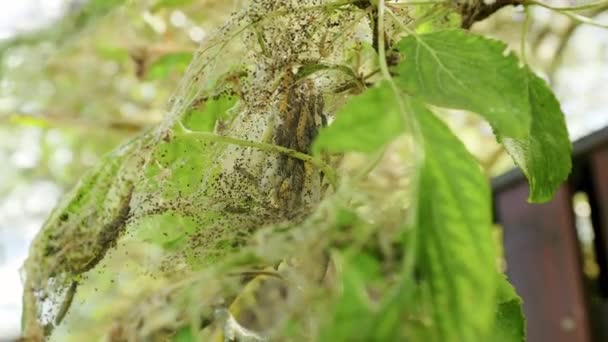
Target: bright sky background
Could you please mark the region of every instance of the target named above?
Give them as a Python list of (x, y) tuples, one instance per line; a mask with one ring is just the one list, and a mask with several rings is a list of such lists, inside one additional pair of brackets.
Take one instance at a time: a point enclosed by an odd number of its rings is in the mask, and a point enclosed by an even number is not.
[(50, 23), (58, 18), (62, 13), (65, 6), (65, 1), (61, 0), (0, 0), (0, 40), (5, 39), (17, 33), (26, 32), (39, 27)]
[[(0, 260), (0, 341), (9, 341), (18, 336), (20, 329), (21, 298), (22, 286), (18, 270), (27, 254), (28, 244), (38, 230), (48, 212), (59, 196), (59, 189), (52, 184), (47, 184), (41, 187), (34, 187), (26, 189), (17, 189), (12, 193), (2, 199), (0, 203), (0, 216), (3, 222), (0, 232), (0, 238), (2, 245)], [(49, 24), (58, 19), (65, 9), (65, 0), (0, 0), (0, 40), (6, 39), (17, 34), (27, 32)], [(37, 197), (45, 203), (32, 203), (36, 212), (43, 208), (44, 216), (30, 213), (22, 202), (12, 196), (19, 192), (30, 191), (34, 189), (43, 190)]]

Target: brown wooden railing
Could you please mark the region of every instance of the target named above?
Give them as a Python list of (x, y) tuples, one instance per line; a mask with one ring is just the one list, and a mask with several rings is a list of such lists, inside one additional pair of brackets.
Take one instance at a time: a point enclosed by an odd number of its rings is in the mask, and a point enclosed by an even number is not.
[[(544, 204), (527, 204), (528, 185), (521, 172), (514, 170), (493, 180), (495, 215), (497, 221), (503, 228), (503, 237), (508, 276), (524, 300), (524, 311), (527, 321), (527, 342), (575, 342), (608, 341), (608, 127), (574, 143), (573, 158), (573, 171), (569, 178), (560, 188), (552, 201)], [(584, 275), (580, 243), (577, 235), (573, 205), (573, 193), (582, 192), (587, 194), (591, 211), (591, 220), (595, 237), (593, 247), (596, 260), (600, 274), (592, 279)]]

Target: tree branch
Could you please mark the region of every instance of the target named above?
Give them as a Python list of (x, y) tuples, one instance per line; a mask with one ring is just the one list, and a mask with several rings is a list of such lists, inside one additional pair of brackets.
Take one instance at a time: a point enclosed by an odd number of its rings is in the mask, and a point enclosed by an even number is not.
[(462, 16), (462, 20), (461, 27), (468, 30), (474, 23), (485, 19), (500, 9), (504, 7), (512, 5), (514, 6), (523, 4), (525, 0), (497, 0), (492, 3), (489, 1), (485, 2), (482, 0), (475, 0), (471, 1), (455, 1), (456, 5), (455, 6), (457, 10)]

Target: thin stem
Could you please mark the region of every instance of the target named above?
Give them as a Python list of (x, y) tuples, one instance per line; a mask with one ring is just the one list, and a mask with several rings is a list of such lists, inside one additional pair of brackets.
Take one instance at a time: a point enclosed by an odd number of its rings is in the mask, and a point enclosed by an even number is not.
[(596, 21), (586, 16), (581, 15), (573, 12), (582, 10), (591, 9), (602, 7), (608, 5), (608, 0), (604, 0), (588, 4), (578, 6), (568, 7), (555, 7), (538, 1), (532, 0), (528, 0), (523, 3), (526, 5), (535, 5), (550, 9), (558, 13), (566, 16), (578, 22), (602, 28), (608, 28), (608, 24), (604, 24)]
[[(554, 57), (548, 69), (548, 73), (552, 82), (554, 80), (556, 71), (562, 61), (563, 57), (563, 53), (562, 53), (567, 46), (574, 33), (575, 33), (578, 27), (583, 24), (579, 21), (572, 21), (567, 28), (561, 35), (562, 37), (560, 42), (554, 53)], [(587, 15), (589, 17), (594, 17), (596, 16), (608, 8), (608, 6), (603, 7), (597, 7), (590, 11)]]
[(384, 79), (389, 82), (390, 86), (393, 91), (398, 104), (400, 112), (404, 118), (406, 123), (410, 120), (409, 115), (408, 116), (400, 93), (390, 74), (386, 60), (385, 41), (384, 21), (385, 7), (384, 0), (379, 0), (378, 7), (378, 21), (377, 25), (378, 45), (379, 66)]
[(284, 154), (290, 157), (310, 163), (322, 171), (334, 189), (337, 187), (337, 177), (336, 172), (332, 167), (316, 157), (284, 147), (276, 145), (240, 139), (227, 136), (218, 135), (210, 132), (193, 131), (187, 128), (179, 120), (174, 129), (178, 135), (189, 135), (206, 141), (230, 144), (240, 146), (256, 148), (264, 151)]
[(401, 22), (401, 20), (395, 15), (393, 11), (387, 8), (386, 11), (396, 24), (397, 23), (405, 32), (414, 36), (416, 36), (416, 33), (406, 25)]
[(388, 1), (387, 0), (386, 5), (392, 7), (402, 7), (416, 5), (429, 5), (446, 3), (448, 1), (444, 0), (409, 0), (407, 1)]
[[(428, 13), (409, 22), (407, 25), (408, 29), (410, 27), (416, 29), (421, 25), (430, 21), (434, 19), (439, 18), (444, 16), (452, 10), (446, 7), (441, 7), (441, 8), (431, 11)], [(388, 13), (393, 15), (391, 17), (394, 20), (399, 20), (394, 15), (395, 14), (391, 11)]]
[(351, 28), (355, 27), (363, 18), (367, 16), (369, 11), (367, 10), (366, 10), (358, 17), (353, 20), (351, 24), (340, 31), (337, 35), (333, 37), (332, 41), (330, 43), (332, 44), (338, 41), (341, 37), (345, 36), (347, 32), (349, 32)]
[[(403, 25), (389, 8), (385, 8), (384, 0), (379, 0), (378, 7), (378, 33), (379, 61), (381, 70), (384, 77), (389, 83), (395, 95), (401, 113), (405, 122), (413, 137), (415, 142), (422, 142), (423, 140), (417, 122), (411, 116), (406, 109), (403, 99), (406, 95), (399, 91), (390, 74), (386, 60), (385, 51), (384, 22), (384, 17), (385, 11), (395, 19), (403, 28), (407, 33), (415, 35), (413, 31)], [(410, 283), (413, 273), (416, 261), (417, 243), (417, 229), (416, 225), (417, 217), (417, 201), (413, 200), (411, 207), (413, 215), (409, 217), (413, 222), (406, 223), (406, 227), (411, 228), (410, 237), (406, 247), (407, 251), (403, 261), (403, 269), (404, 283), (401, 283), (402, 287), (405, 282)], [(413, 177), (414, 179), (414, 186), (413, 193), (417, 194), (419, 190), (418, 187), (419, 170), (422, 160), (415, 158), (415, 164), (416, 170)], [(395, 294), (408, 296), (411, 291), (399, 289)]]
[(524, 5), (537, 5), (549, 9), (560, 12), (580, 11), (608, 5), (608, 0), (603, 0), (591, 3), (576, 6), (562, 7), (558, 7), (539, 1), (532, 0), (528, 0), (523, 2)]
[(368, 165), (360, 172), (356, 175), (355, 179), (357, 180), (361, 180), (368, 176), (376, 167), (380, 162), (384, 156), (387, 148), (383, 148), (373, 156), (372, 162)]
[(557, 12), (559, 13), (569, 17), (570, 18), (576, 21), (586, 24), (602, 28), (608, 28), (608, 24), (606, 24), (600, 23), (588, 17), (580, 15), (575, 13), (567, 12)]
[[(384, 47), (384, 34), (379, 36), (379, 47), (380, 66), (382, 73), (385, 78), (389, 82), (394, 93), (400, 108), (399, 108), (407, 128), (408, 128), (415, 142), (422, 142), (423, 140), (417, 121), (409, 115), (404, 102), (403, 99), (406, 95), (402, 92), (400, 92), (393, 80), (388, 70), (388, 66), (386, 62)], [(421, 44), (426, 45), (416, 34), (416, 33), (402, 23), (390, 9), (383, 6), (379, 6), (379, 24), (378, 28), (379, 32), (384, 32), (383, 29), (384, 12), (388, 13), (393, 19), (405, 32), (414, 36)], [(423, 162), (424, 156), (422, 153), (421, 158), (415, 162), (417, 166)], [(385, 0), (380, 0), (381, 5)]]
[(369, 80), (372, 77), (382, 71), (379, 69), (375, 69), (362, 77), (362, 80), (365, 81)]
[(526, 40), (528, 31), (530, 24), (530, 19), (531, 17), (529, 7), (525, 7), (524, 14), (525, 18), (523, 23), (520, 41), (521, 59), (524, 64), (529, 64), (527, 63), (526, 48)]
[[(407, 33), (413, 36), (418, 42), (421, 45), (427, 49), (432, 53), (432, 48), (422, 39), (416, 34), (416, 32), (411, 29), (400, 21), (398, 17), (391, 10), (387, 8), (387, 12), (395, 22), (396, 23)], [(421, 136), (417, 136), (418, 138)]]

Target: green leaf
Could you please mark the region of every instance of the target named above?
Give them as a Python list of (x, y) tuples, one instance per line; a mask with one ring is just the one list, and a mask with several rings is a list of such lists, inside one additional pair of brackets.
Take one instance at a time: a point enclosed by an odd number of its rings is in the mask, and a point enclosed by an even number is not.
[(184, 327), (180, 328), (172, 338), (172, 342), (191, 342), (196, 341), (196, 337), (194, 335), (193, 337), (192, 329), (189, 325)]
[[(189, 195), (197, 190), (197, 185), (201, 183), (204, 175), (200, 170), (209, 169), (211, 161), (207, 157), (205, 152), (209, 147), (191, 136), (177, 136), (169, 142), (160, 144), (154, 148), (153, 155), (155, 162), (147, 167), (144, 171), (149, 181), (146, 185), (149, 189), (147, 191), (163, 192), (164, 196), (174, 199)], [(169, 187), (164, 186), (164, 182), (168, 182), (173, 185)]]
[(397, 83), (406, 92), (417, 96), (434, 105), (472, 111), (481, 115), (491, 124), (499, 140), (528, 178), (530, 185), (530, 202), (542, 202), (551, 198), (559, 185), (568, 175), (571, 167), (570, 156), (571, 148), (563, 116), (557, 101), (548, 87), (527, 68), (519, 68), (517, 59), (512, 55), (503, 55), (507, 48), (504, 43), (479, 36), (460, 30), (446, 30), (433, 33), (406, 37), (397, 45), (403, 56), (403, 61), (394, 69), (398, 74)]
[(525, 321), (521, 306), (522, 302), (521, 298), (517, 295), (513, 287), (503, 275), (500, 276), (497, 298), (498, 304), (493, 332), (492, 341), (501, 342), (525, 342)]
[(394, 69), (398, 73), (397, 84), (406, 92), (420, 97), (431, 104), (444, 107), (468, 110), (478, 113), (488, 120), (497, 132), (514, 137), (525, 137), (531, 122), (529, 105), (525, 88), (525, 73), (519, 68), (517, 58), (511, 54), (505, 57), (504, 52), (507, 48), (504, 43), (468, 33), (462, 30), (454, 29), (414, 36), (407, 36), (396, 45), (403, 56), (403, 61)]
[(404, 130), (404, 124), (399, 114), (396, 98), (388, 83), (383, 82), (378, 86), (367, 90), (349, 101), (337, 112), (335, 121), (329, 127), (322, 129), (313, 145), (313, 152), (326, 151), (332, 153), (337, 153), (349, 151), (364, 152), (372, 152), (383, 146), (392, 140)]
[(147, 71), (147, 79), (152, 80), (161, 80), (167, 78), (172, 73), (184, 73), (192, 58), (192, 53), (188, 52), (178, 52), (176, 53), (171, 53), (163, 55), (152, 62)]
[(418, 245), (420, 274), (423, 281), (429, 284), (433, 306), (432, 323), (430, 329), (436, 330), (442, 341), (485, 341), (493, 322), (495, 304), (496, 272), (495, 267), (496, 253), (493, 241), (489, 186), (476, 161), (446, 126), (418, 101), (410, 100), (408, 106), (418, 119), (424, 142), (425, 160), (421, 173), (421, 181), (418, 202)]
[(320, 334), (319, 341), (351, 341), (358, 338), (366, 340), (363, 336), (370, 331), (369, 326), (372, 321), (370, 317), (374, 314), (374, 304), (368, 290), (371, 283), (382, 278), (379, 261), (370, 255), (353, 250), (341, 254), (335, 253), (332, 258), (338, 266), (341, 292), (331, 307), (329, 318)]
[(461, 15), (452, 11), (445, 11), (445, 4), (439, 3), (434, 5), (424, 6), (414, 6), (412, 9), (414, 14), (413, 16), (420, 24), (416, 26), (416, 33), (428, 33), (443, 29), (460, 27), (461, 21)]
[(184, 125), (188, 128), (195, 131), (213, 131), (217, 120), (220, 120), (229, 117), (229, 111), (237, 102), (237, 98), (233, 96), (222, 96), (216, 99), (210, 99), (205, 102), (201, 108), (198, 108), (187, 113), (184, 120)]
[(532, 124), (529, 135), (524, 138), (513, 138), (497, 135), (515, 162), (522, 170), (528, 179), (530, 187), (529, 202), (542, 202), (550, 200), (559, 186), (567, 177), (571, 169), (571, 153), (572, 149), (567, 130), (564, 117), (557, 100), (543, 80), (528, 71), (528, 77), (527, 88), (532, 110)]

